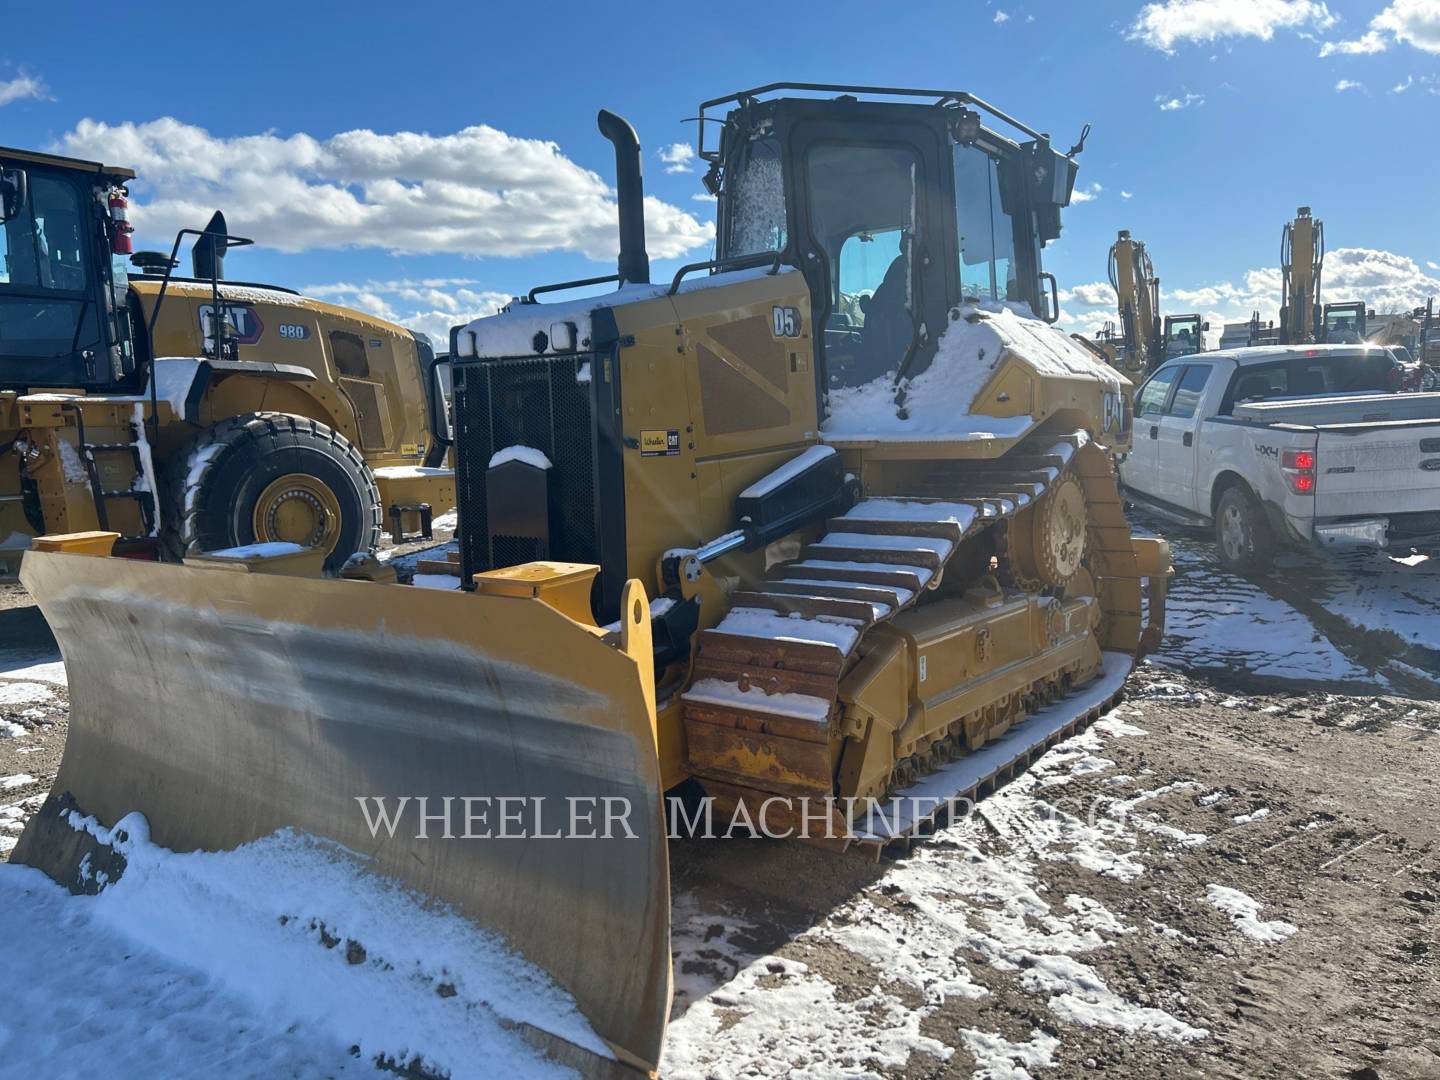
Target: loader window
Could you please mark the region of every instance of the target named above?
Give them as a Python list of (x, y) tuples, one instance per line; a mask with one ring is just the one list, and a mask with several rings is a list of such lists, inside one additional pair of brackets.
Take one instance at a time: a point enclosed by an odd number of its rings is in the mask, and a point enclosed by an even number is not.
[(997, 162), (979, 147), (955, 145), (954, 163), (962, 296), (988, 300), (1024, 300), (1015, 281), (1015, 250), (1013, 222), (1002, 206)]
[(811, 235), (816, 249), (825, 254), (828, 266), (829, 300), (824, 330), (827, 366), (832, 386), (856, 386), (898, 369), (916, 336), (914, 290), (911, 255), (916, 232), (918, 157), (912, 148), (897, 145), (867, 146), (850, 143), (816, 143), (807, 155)]
[(76, 188), (63, 180), (31, 172), (28, 203), (19, 214), (6, 220), (0, 230), (3, 239), (3, 265), (0, 269), (0, 349), (6, 357), (22, 357), (33, 360), (69, 357), (77, 351), (94, 348), (100, 336), (95, 307), (87, 298), (87, 265), (90, 255), (83, 237), (86, 224), (84, 205)]

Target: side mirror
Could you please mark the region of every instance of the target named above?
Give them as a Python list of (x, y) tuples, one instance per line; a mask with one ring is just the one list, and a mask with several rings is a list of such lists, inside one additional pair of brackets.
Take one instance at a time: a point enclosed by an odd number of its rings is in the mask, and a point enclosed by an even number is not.
[(1211, 328), (1210, 322), (1206, 321), (1201, 324), (1201, 330), (1204, 332), (1209, 332)]
[(28, 178), (26, 172), (21, 169), (0, 170), (0, 221), (5, 221), (20, 215), (28, 201)]
[(436, 361), (431, 370), (433, 411), (432, 419), (437, 429), (436, 434), (447, 443), (453, 441), (454, 432), (453, 415), (451, 410), (452, 392), (452, 369), (450, 359), (444, 358)]

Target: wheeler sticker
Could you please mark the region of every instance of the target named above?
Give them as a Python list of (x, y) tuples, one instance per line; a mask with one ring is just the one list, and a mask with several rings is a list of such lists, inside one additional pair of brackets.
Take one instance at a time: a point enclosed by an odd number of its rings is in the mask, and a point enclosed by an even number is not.
[(667, 456), (678, 456), (680, 452), (680, 433), (678, 429), (652, 429), (640, 431), (640, 452), (642, 457)]
[[(264, 325), (253, 306), (243, 304), (225, 303), (221, 305), (225, 313), (225, 320), (233, 332), (233, 340), (242, 345), (256, 344), (264, 333)], [(203, 336), (208, 339), (213, 337), (214, 307), (209, 304), (201, 304), (198, 310), (200, 327)]]

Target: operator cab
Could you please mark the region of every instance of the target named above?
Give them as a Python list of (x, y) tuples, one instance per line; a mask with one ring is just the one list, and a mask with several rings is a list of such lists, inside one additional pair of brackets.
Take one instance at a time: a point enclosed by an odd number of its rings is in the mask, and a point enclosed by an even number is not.
[(1163, 327), (1163, 359), (1166, 360), (1199, 352), (1203, 349), (1203, 333), (1209, 331), (1209, 323), (1202, 321), (1201, 315), (1195, 314), (1165, 316)]
[(1366, 340), (1367, 333), (1367, 315), (1373, 316), (1373, 312), (1367, 312), (1366, 305), (1362, 302), (1325, 304), (1323, 308), (1323, 325), (1321, 341), (1325, 343), (1358, 344)]
[[(886, 375), (911, 377), (928, 367), (954, 306), (962, 302), (1006, 302), (1023, 305), (1050, 322), (1059, 318), (1054, 276), (1042, 273), (1040, 249), (1060, 234), (1060, 211), (1070, 200), (1084, 138), (1066, 154), (1053, 150), (1047, 138), (965, 92), (776, 83), (702, 104), (700, 155), (711, 164), (705, 184), (718, 198), (718, 256), (721, 263), (776, 252), (776, 260), (802, 269), (812, 296), (819, 390), (856, 386)], [(717, 149), (706, 147), (706, 110), (727, 105)], [(840, 94), (834, 97), (765, 97), (776, 91)], [(981, 113), (1023, 141), (983, 126)]]
[(128, 254), (128, 227), (112, 218), (110, 208), (135, 174), (129, 170), (95, 163), (0, 147), (0, 388), (65, 387), (102, 391), (124, 388), (136, 373), (123, 255)]

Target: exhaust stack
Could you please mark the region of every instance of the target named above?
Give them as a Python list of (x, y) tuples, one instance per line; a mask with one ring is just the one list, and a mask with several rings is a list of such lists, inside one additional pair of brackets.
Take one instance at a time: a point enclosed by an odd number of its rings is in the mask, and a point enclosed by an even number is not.
[(646, 284), (650, 282), (649, 263), (645, 245), (643, 190), (640, 144), (633, 126), (623, 118), (602, 108), (597, 115), (598, 130), (614, 145), (616, 161), (616, 181), (619, 217), (619, 242), (618, 273), (624, 283)]
[(224, 280), (224, 259), (228, 246), (228, 231), (226, 222), (222, 212), (216, 211), (206, 227), (205, 234), (198, 237), (192, 248), (192, 262), (193, 276), (200, 280)]

